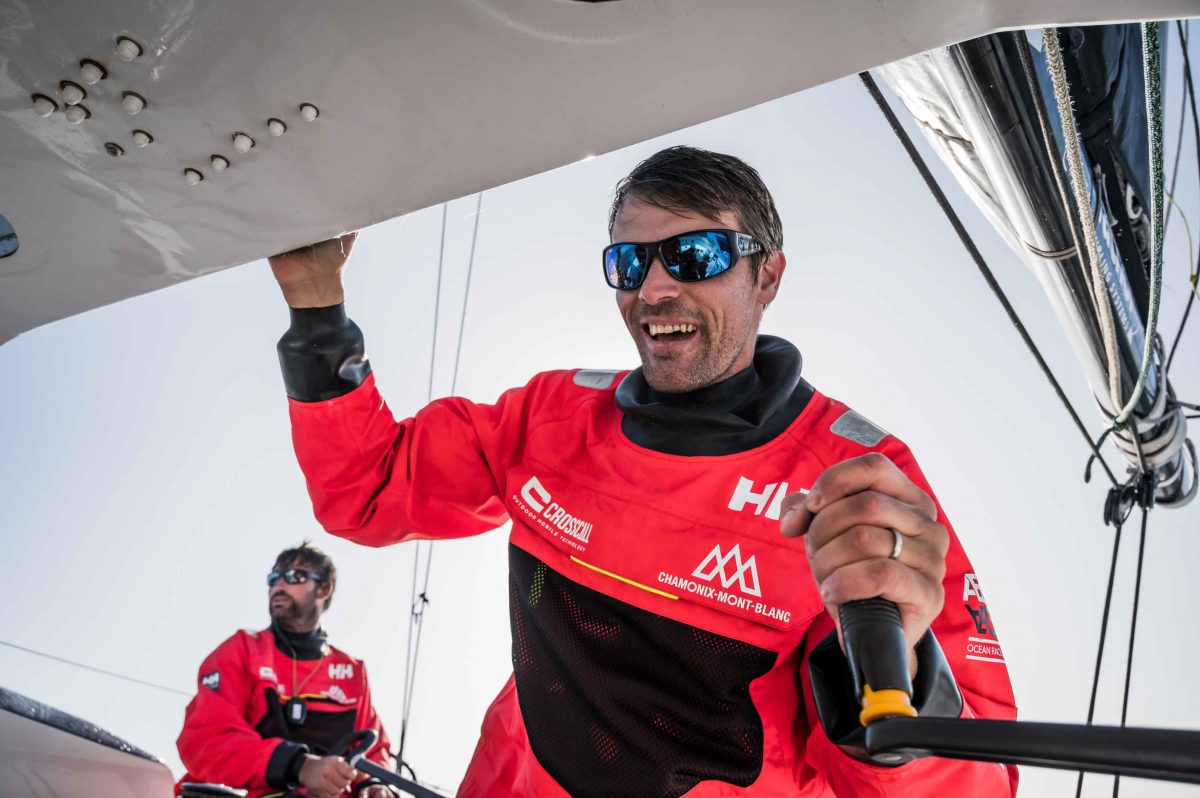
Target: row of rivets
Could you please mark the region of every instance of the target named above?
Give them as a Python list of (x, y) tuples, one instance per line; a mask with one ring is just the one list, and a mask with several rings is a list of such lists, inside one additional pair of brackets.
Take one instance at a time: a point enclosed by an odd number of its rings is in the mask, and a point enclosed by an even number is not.
[[(232, 134), (231, 138), (234, 151), (240, 154), (245, 154), (255, 147), (256, 143), (253, 137), (246, 133), (240, 131)], [(277, 138), (283, 135), (287, 130), (287, 124), (279, 119), (273, 117), (267, 120), (267, 129), (270, 136)], [(313, 121), (319, 117), (319, 110), (313, 105), (309, 103), (302, 103), (299, 108), (301, 118), (309, 122)], [(204, 175), (200, 170), (190, 167), (185, 169), (183, 173), (186, 181), (190, 185), (196, 185), (204, 180)], [(222, 172), (230, 167), (230, 160), (218, 154), (213, 154), (210, 159), (212, 167), (215, 172)]]

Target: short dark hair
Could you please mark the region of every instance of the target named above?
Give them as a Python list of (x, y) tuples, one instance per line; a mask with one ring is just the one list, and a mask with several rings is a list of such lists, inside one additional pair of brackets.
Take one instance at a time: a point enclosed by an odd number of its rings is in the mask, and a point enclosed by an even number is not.
[(630, 174), (617, 184), (610, 212), (608, 226), (610, 238), (618, 215), (625, 201), (630, 198), (674, 212), (691, 212), (714, 218), (723, 212), (734, 211), (742, 227), (741, 232), (749, 234), (762, 244), (763, 252), (751, 257), (751, 278), (756, 282), (762, 260), (783, 249), (782, 224), (771, 195), (756, 170), (737, 157), (688, 146), (675, 146), (660, 151), (639, 163)]
[(289, 567), (299, 566), (321, 574), (317, 581), (329, 584), (330, 588), (329, 596), (325, 599), (323, 609), (327, 610), (331, 603), (333, 593), (336, 587), (337, 571), (330, 557), (319, 549), (311, 545), (306, 538), (297, 546), (286, 549), (278, 555), (275, 562), (274, 569), (280, 571), (285, 570)]

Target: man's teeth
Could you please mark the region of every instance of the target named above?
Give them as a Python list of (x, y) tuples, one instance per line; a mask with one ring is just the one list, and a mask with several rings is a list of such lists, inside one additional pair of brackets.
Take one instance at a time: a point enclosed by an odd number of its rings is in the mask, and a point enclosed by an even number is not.
[(650, 335), (653, 337), (664, 334), (675, 333), (688, 333), (695, 332), (696, 326), (692, 324), (662, 325), (650, 324), (648, 326)]

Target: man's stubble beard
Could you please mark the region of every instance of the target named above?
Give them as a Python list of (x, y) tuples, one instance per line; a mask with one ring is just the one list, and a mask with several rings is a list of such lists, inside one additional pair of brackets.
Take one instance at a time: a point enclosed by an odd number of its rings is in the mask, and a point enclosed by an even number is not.
[(752, 338), (753, 334), (744, 337), (741, 345), (733, 344), (728, 352), (718, 352), (702, 327), (697, 333), (701, 338), (699, 351), (691, 363), (681, 363), (679, 358), (652, 358), (644, 351), (641, 339), (636, 339), (644, 377), (651, 388), (662, 393), (684, 393), (707, 387), (730, 377), (734, 371), (733, 367), (742, 351), (746, 337)]
[(279, 609), (269, 608), (272, 620), (287, 631), (295, 631), (310, 627), (315, 628), (317, 617), (316, 607), (301, 607), (294, 599)]

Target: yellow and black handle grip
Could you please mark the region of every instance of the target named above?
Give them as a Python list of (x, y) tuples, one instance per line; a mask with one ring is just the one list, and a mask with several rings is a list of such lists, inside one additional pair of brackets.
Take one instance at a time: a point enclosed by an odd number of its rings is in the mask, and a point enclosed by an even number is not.
[(839, 606), (839, 616), (846, 656), (852, 673), (854, 688), (862, 706), (859, 719), (864, 726), (886, 717), (914, 717), (918, 714), (912, 705), (913, 688), (908, 666), (908, 654), (897, 606), (888, 599), (876, 598), (847, 602)]

